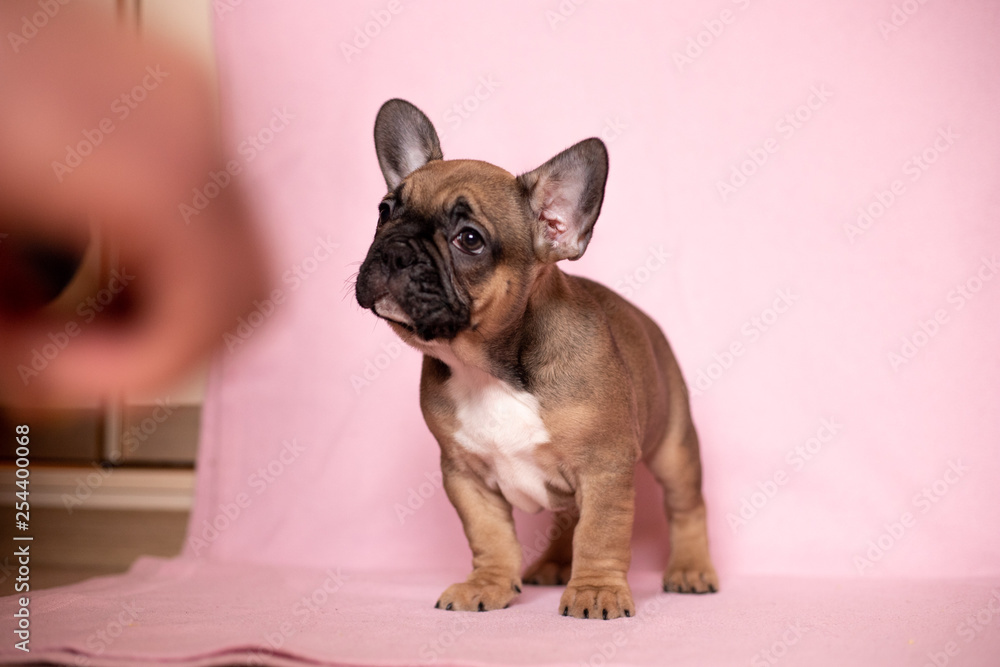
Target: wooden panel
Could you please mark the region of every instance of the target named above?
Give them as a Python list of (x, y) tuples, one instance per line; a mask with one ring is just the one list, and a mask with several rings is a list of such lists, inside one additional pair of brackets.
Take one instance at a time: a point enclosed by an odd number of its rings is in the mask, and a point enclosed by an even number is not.
[[(90, 466), (58, 466), (30, 465), (30, 504), (32, 508), (59, 508), (68, 513), (83, 509), (92, 510), (187, 511), (192, 507), (195, 478), (193, 470), (156, 467), (103, 467), (91, 462)], [(0, 465), (0, 503), (11, 506), (19, 489), (15, 482), (14, 465)]]
[(196, 405), (180, 405), (163, 403), (158, 405), (126, 405), (123, 410), (123, 419), (120, 443), (122, 462), (156, 464), (193, 465), (196, 457), (200, 422), (201, 407)]
[(31, 451), (31, 463), (62, 463), (85, 462), (98, 460), (100, 456), (104, 425), (104, 415), (102, 410), (83, 408), (66, 408), (41, 411), (19, 412), (16, 416), (0, 407), (0, 461), (9, 462), (13, 460), (15, 448), (14, 434), (17, 423), (30, 425)]
[[(34, 539), (30, 544), (32, 589), (69, 583), (98, 575), (125, 571), (141, 555), (172, 557), (180, 553), (183, 545), (188, 516), (187, 512), (111, 511), (82, 509), (70, 513), (62, 509), (32, 507), (29, 533)], [(0, 555), (0, 596), (13, 594), (15, 574), (8, 556)], [(5, 506), (0, 511), (0, 522), (7, 527), (14, 524), (13, 507)]]

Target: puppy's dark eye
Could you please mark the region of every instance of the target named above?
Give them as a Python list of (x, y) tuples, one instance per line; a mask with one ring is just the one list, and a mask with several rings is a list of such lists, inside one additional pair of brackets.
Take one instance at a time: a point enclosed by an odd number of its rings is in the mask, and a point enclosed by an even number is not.
[(382, 201), (379, 205), (378, 209), (379, 211), (379, 219), (378, 223), (379, 225), (383, 224), (388, 221), (391, 216), (392, 212), (392, 207), (390, 201)]
[(485, 242), (481, 234), (473, 228), (469, 227), (465, 227), (459, 231), (452, 241), (454, 245), (464, 252), (471, 255), (477, 255), (481, 253), (485, 247)]

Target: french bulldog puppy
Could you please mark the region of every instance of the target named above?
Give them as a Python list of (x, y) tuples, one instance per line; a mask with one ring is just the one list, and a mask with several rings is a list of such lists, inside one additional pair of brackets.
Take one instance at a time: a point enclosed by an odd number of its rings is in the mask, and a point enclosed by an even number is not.
[[(591, 280), (563, 274), (557, 262), (578, 259), (585, 252), (601, 209), (608, 167), (607, 149), (598, 138), (587, 139), (563, 151), (533, 171), (517, 176), (491, 164), (474, 160), (444, 160), (435, 129), (423, 113), (406, 101), (393, 99), (380, 108), (374, 130), (377, 157), (389, 191), (381, 200), (376, 235), (356, 279), (357, 302), (385, 320), (402, 340), (424, 354), (419, 398), (425, 421), (440, 445), (443, 485), (460, 518), (473, 554), (473, 570), (466, 581), (447, 587), (435, 606), (448, 610), (481, 611), (505, 608), (526, 584), (567, 584), (557, 611), (576, 618), (611, 619), (637, 613), (626, 577), (630, 565), (635, 465), (642, 460), (663, 487), (672, 548), (663, 581), (664, 591), (702, 593), (718, 591), (719, 583), (709, 555), (698, 436), (692, 421), (686, 384), (666, 338), (653, 320), (613, 291)], [(512, 506), (528, 512), (554, 511), (557, 535), (543, 556), (522, 575), (521, 548), (515, 535)]]

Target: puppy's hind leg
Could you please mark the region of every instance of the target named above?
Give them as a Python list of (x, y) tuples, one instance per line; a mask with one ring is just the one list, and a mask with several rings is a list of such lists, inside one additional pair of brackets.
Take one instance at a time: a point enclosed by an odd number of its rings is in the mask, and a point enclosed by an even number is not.
[(547, 533), (550, 542), (544, 553), (529, 567), (523, 577), (524, 583), (532, 585), (563, 585), (568, 583), (571, 575), (572, 553), (572, 543), (574, 531), (578, 518), (578, 514), (567, 511), (560, 511), (555, 515), (553, 525)]
[(719, 591), (719, 581), (710, 557), (706, 521), (706, 510), (701, 490), (702, 476), (698, 436), (690, 419), (682, 432), (669, 432), (660, 447), (648, 458), (647, 465), (663, 488), (665, 510), (669, 524), (670, 542), (670, 553), (663, 581), (664, 592), (706, 593)]

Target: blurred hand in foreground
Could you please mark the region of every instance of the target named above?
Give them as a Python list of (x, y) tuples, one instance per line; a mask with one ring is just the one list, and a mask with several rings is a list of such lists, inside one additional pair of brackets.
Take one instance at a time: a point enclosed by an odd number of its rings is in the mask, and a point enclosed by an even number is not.
[[(187, 221), (178, 211), (225, 164), (209, 80), (199, 65), (171, 47), (140, 40), (129, 28), (91, 14), (85, 6), (60, 5), (59, 13), (34, 31), (25, 29), (25, 18), (40, 12), (38, 3), (7, 0), (0, 4), (0, 35), (5, 35), (0, 62), (0, 401), (11, 404), (39, 404), (99, 396), (115, 391), (149, 391), (175, 378), (219, 344), (256, 298), (263, 298), (269, 282), (260, 245), (237, 180), (227, 183), (199, 214)], [(97, 234), (114, 252), (103, 274), (107, 280), (92, 307), (85, 300), (65, 313), (44, 307), (67, 282), (90, 239)]]

